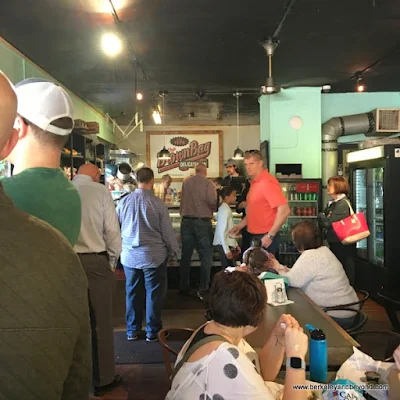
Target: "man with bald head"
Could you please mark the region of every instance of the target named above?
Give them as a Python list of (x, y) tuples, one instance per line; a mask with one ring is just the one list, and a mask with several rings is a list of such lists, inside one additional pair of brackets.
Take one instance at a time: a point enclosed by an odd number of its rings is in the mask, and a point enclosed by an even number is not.
[(202, 162), (195, 167), (196, 176), (192, 176), (183, 181), (181, 198), (180, 211), (182, 218), (181, 228), (182, 248), (182, 254), (180, 262), (180, 293), (185, 295), (190, 293), (190, 272), (191, 260), (194, 248), (196, 248), (200, 258), (201, 265), (199, 290), (201, 291), (209, 289), (212, 260), (212, 243), (213, 235), (211, 222), (217, 203), (217, 197), (215, 185), (211, 180), (207, 179), (207, 167)]
[(81, 199), (82, 216), (80, 233), (74, 248), (78, 254), (88, 279), (89, 287), (89, 302), (92, 332), (93, 381), (95, 388), (95, 395), (101, 395), (117, 386), (121, 380), (120, 376), (115, 376), (114, 359), (114, 345), (112, 316), (113, 310), (113, 299), (116, 281), (114, 271), (118, 258), (121, 252), (121, 233), (113, 200), (110, 193), (104, 185), (100, 184), (100, 171), (98, 167), (90, 163), (82, 165), (79, 169), (78, 173), (72, 181), (78, 191)]
[[(6, 196), (0, 180), (0, 262), (2, 278), (0, 282), (0, 356), (3, 366), (0, 371), (1, 398), (13, 400), (21, 399), (28, 400), (46, 399), (51, 400), (87, 400), (91, 381), (89, 310), (87, 296), (87, 280), (77, 256), (63, 235), (46, 223), (15, 208), (10, 198)], [(17, 132), (13, 128), (17, 107), (16, 95), (6, 77), (0, 71), (0, 159), (6, 158), (12, 150), (18, 138)]]

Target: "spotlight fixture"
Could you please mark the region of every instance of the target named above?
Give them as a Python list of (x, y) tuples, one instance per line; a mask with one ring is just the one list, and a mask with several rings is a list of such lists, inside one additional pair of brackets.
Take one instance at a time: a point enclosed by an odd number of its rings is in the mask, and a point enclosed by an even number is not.
[(323, 85), (322, 88), (322, 92), (326, 93), (330, 91), (331, 89), (331, 85), (326, 84), (328, 85)]
[(103, 35), (102, 40), (102, 46), (103, 50), (108, 56), (113, 57), (114, 57), (120, 53), (122, 49), (122, 43), (120, 39), (116, 34), (112, 33), (107, 33)]
[(362, 76), (363, 72), (362, 71), (358, 71), (353, 75), (354, 76), (351, 78), (356, 80), (356, 86), (355, 88), (357, 92), (364, 92), (366, 88)]
[(366, 87), (363, 81), (361, 73), (358, 73), (357, 76), (356, 90), (359, 92), (364, 92), (366, 88)]
[(270, 38), (263, 45), (263, 46), (266, 51), (268, 58), (269, 64), (268, 73), (268, 77), (266, 83), (266, 85), (261, 87), (261, 92), (264, 94), (269, 95), (274, 94), (280, 92), (280, 86), (275, 84), (272, 75), (272, 58), (276, 49), (278, 45), (277, 41)]
[(157, 125), (161, 125), (162, 123), (161, 115), (159, 111), (155, 109), (154, 110), (152, 114), (153, 119), (155, 124)]
[(136, 95), (136, 99), (139, 101), (143, 100), (144, 97), (142, 93), (140, 92), (139, 91)]

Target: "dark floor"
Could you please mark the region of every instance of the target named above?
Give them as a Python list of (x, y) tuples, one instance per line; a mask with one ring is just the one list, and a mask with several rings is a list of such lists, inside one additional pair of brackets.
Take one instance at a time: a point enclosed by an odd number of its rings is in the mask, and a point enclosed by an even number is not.
[[(102, 397), (107, 400), (159, 400), (164, 399), (169, 387), (169, 382), (164, 364), (148, 364), (144, 365), (118, 365), (116, 368), (117, 372), (123, 376), (124, 385)], [(164, 327), (183, 327), (196, 328), (205, 321), (203, 304), (199, 299), (180, 296), (177, 290), (170, 290), (167, 296), (163, 318)], [(368, 321), (363, 330), (380, 330), (391, 329), (391, 325), (383, 308), (372, 300), (368, 300), (365, 304), (363, 309), (368, 315)], [(120, 279), (117, 283), (117, 292), (114, 311), (114, 323), (115, 329), (124, 330), (125, 328), (124, 314), (125, 310), (125, 302), (124, 281)]]

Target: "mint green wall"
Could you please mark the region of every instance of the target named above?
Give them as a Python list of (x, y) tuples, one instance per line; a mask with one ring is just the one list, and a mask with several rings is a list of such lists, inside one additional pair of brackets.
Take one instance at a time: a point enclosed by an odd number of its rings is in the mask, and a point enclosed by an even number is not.
[[(13, 83), (15, 83), (29, 77), (34, 77), (47, 79), (58, 83), (55, 79), (41, 69), (17, 51), (12, 49), (11, 47), (0, 41), (0, 68), (8, 77)], [(115, 137), (113, 133), (113, 128), (112, 124), (107, 122), (106, 118), (92, 107), (70, 91), (66, 89), (71, 96), (74, 105), (75, 119), (81, 119), (87, 121), (97, 121), (99, 124), (100, 132), (98, 136), (112, 143), (115, 143)]]
[[(265, 140), (269, 140), (270, 150), (270, 172), (275, 175), (275, 164), (288, 163), (298, 163), (302, 164), (302, 173), (304, 178), (321, 178), (321, 88), (300, 87), (283, 90), (279, 93), (274, 95), (260, 97), (260, 119), (261, 141)], [(297, 131), (290, 127), (289, 122), (292, 116), (299, 116), (303, 121), (303, 126)]]
[(331, 94), (322, 94), (322, 108), (321, 119), (323, 123), (331, 119), (329, 118), (362, 113), (371, 111), (377, 108), (400, 108), (400, 92), (377, 92), (371, 93), (365, 92), (363, 93), (353, 93)]

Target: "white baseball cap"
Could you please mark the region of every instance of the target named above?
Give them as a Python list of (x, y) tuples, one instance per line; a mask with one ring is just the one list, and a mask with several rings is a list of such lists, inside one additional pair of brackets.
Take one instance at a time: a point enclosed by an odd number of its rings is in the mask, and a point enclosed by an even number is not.
[[(52, 82), (46, 80), (35, 78), (28, 78), (16, 84), (15, 89), (18, 100), (18, 105), (17, 112), (19, 115), (43, 130), (59, 135), (65, 136), (71, 133), (74, 125), (74, 110), (72, 100), (66, 91), (58, 85)], [(65, 129), (50, 124), (61, 118), (70, 118), (73, 122), (71, 128)]]

